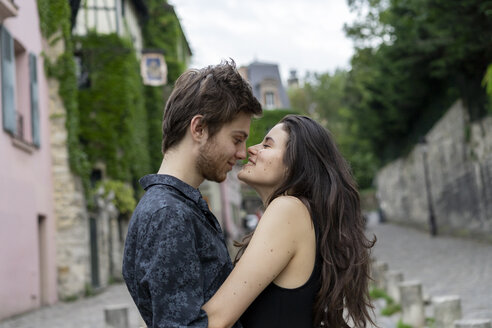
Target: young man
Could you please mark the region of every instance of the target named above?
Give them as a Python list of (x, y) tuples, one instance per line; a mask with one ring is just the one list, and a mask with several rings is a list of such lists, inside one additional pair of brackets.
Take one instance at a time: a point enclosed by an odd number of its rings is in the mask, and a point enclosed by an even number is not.
[(248, 136), (252, 116), (262, 114), (261, 106), (252, 94), (251, 87), (238, 73), (234, 63), (224, 63), (199, 70), (189, 70), (179, 77), (166, 105), (163, 121), (163, 137), (162, 150), (164, 157), (158, 173), (141, 178), (140, 183), (146, 191), (135, 210), (130, 223), (125, 246), (123, 265), (123, 275), (129, 291), (148, 327), (207, 327), (207, 314), (201, 308), (214, 294), (232, 270), (232, 264), (225, 245), (223, 233), (217, 220), (208, 208), (197, 187), (206, 179), (218, 182), (223, 182), (237, 160), (246, 158), (245, 142)]

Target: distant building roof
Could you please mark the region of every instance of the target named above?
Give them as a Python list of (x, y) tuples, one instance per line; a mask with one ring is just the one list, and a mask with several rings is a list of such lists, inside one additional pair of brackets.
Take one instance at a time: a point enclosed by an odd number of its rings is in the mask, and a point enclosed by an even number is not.
[(252, 87), (254, 96), (258, 99), (261, 99), (260, 88), (262, 81), (268, 79), (277, 81), (280, 99), (282, 103), (282, 108), (290, 108), (290, 103), (280, 77), (279, 69), (277, 64), (268, 63), (264, 63), (256, 61), (248, 65), (248, 79)]

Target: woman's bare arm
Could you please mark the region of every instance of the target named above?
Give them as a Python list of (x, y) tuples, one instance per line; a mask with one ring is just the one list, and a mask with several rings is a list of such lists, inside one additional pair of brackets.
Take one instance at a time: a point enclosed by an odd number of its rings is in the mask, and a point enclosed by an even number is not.
[[(231, 327), (259, 294), (283, 271), (295, 254), (300, 242), (310, 226), (310, 218), (306, 208), (297, 198), (286, 196), (275, 199), (268, 207), (262, 217), (246, 250), (232, 272), (217, 292), (202, 308), (208, 313), (209, 327), (214, 328)], [(309, 221), (306, 225), (306, 213)]]

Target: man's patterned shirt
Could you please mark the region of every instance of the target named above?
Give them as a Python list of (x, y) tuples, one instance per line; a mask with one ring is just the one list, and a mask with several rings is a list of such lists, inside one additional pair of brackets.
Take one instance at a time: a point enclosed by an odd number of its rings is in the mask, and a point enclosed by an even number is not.
[(201, 308), (215, 293), (232, 270), (232, 264), (226, 247), (222, 230), (217, 220), (208, 207), (198, 190), (174, 177), (166, 175), (153, 174), (140, 178), (140, 183), (146, 191), (136, 208), (131, 219), (125, 245), (123, 264), (123, 275), (129, 291), (142, 316), (149, 328), (207, 327), (208, 321), (206, 313)]

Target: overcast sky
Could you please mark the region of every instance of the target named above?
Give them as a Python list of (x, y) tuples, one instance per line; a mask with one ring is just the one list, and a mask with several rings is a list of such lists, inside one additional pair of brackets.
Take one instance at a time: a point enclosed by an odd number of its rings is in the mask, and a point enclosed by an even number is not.
[(233, 58), (239, 66), (246, 65), (255, 60), (279, 64), (282, 80), (286, 82), (290, 69), (296, 69), (300, 78), (304, 77), (306, 71), (317, 72), (332, 72), (337, 68), (348, 68), (353, 49), (351, 40), (347, 39), (343, 31), (344, 23), (353, 21), (355, 15), (349, 11), (346, 0), (231, 0), (169, 0), (169, 3), (175, 6), (175, 10), (180, 20), (193, 53), (192, 67), (200, 67), (219, 63), (222, 59)]

